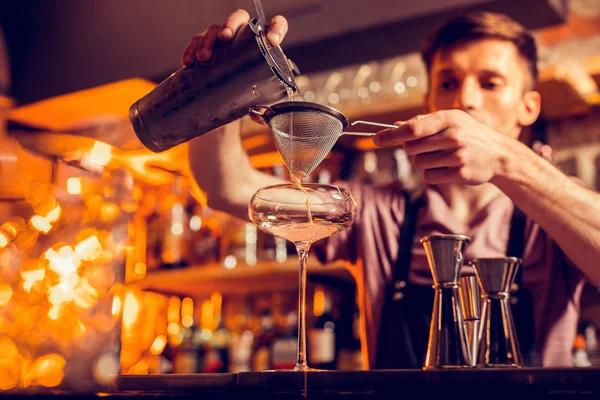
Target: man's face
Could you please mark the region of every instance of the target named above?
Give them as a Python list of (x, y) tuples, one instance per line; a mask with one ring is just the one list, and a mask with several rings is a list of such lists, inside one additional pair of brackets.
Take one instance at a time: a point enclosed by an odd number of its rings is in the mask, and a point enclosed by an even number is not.
[(518, 118), (524, 95), (531, 79), (525, 62), (519, 55), (515, 46), (507, 41), (492, 39), (483, 39), (468, 42), (452, 48), (438, 51), (433, 57), (430, 73), (430, 85), (426, 103), (429, 112), (447, 109), (461, 109), (468, 113), (476, 120), (503, 134), (517, 138), (522, 128)]

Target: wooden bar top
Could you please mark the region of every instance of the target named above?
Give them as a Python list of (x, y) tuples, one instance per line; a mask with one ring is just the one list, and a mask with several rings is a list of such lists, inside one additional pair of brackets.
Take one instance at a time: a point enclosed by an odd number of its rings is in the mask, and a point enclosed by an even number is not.
[(21, 392), (0, 392), (2, 398), (25, 398), (38, 399), (81, 398), (92, 399), (109, 397), (123, 399), (145, 397), (155, 397), (210, 400), (245, 399), (277, 400), (282, 399), (414, 399), (444, 398), (475, 399), (503, 399), (512, 400), (516, 396), (530, 400), (545, 398), (600, 398), (600, 368), (522, 368), (513, 369), (401, 370), (297, 372), (283, 371), (250, 372), (234, 374), (179, 374), (157, 375), (118, 375), (108, 390), (88, 393), (51, 390), (29, 390)]

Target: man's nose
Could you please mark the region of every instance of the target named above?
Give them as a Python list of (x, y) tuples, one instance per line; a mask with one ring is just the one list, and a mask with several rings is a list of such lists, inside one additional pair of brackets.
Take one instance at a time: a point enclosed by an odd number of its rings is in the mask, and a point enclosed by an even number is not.
[(481, 89), (476, 79), (466, 78), (468, 79), (463, 80), (458, 89), (454, 100), (453, 109), (460, 109), (466, 111), (478, 109), (480, 105), (481, 101)]

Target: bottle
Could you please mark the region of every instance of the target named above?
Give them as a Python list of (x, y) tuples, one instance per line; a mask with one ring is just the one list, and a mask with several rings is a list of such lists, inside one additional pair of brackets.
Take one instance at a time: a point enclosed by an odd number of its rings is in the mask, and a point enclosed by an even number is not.
[(198, 343), (198, 328), (195, 323), (188, 327), (183, 327), (181, 331), (182, 339), (181, 343), (175, 351), (173, 366), (175, 373), (193, 373), (200, 372), (198, 367), (202, 354), (202, 347), (200, 343)]
[(160, 256), (161, 246), (161, 232), (162, 234), (160, 216), (156, 202), (152, 207), (152, 210), (146, 218), (146, 265), (148, 270), (156, 270), (160, 268), (161, 264)]
[(355, 312), (351, 320), (345, 323), (343, 328), (352, 328), (338, 333), (338, 349), (337, 362), (336, 366), (337, 370), (362, 370), (362, 361), (360, 337), (360, 322), (358, 312)]
[(253, 350), (252, 363), (252, 367), (253, 371), (261, 371), (270, 370), (272, 367), (271, 363), (272, 357), (271, 355), (272, 343), (274, 337), (273, 320), (272, 313), (267, 309), (263, 309), (260, 314), (261, 316), (259, 332), (256, 336), (255, 345)]
[(192, 265), (206, 265), (216, 263), (220, 261), (220, 252), (221, 238), (223, 234), (223, 229), (215, 211), (207, 207), (203, 207), (198, 204), (194, 204), (190, 209), (190, 218), (189, 225), (190, 229), (189, 254), (189, 260)]
[(244, 372), (252, 371), (252, 348), (254, 340), (254, 336), (249, 321), (248, 301), (243, 300), (239, 302), (235, 312), (234, 323), (231, 332), (232, 333), (230, 345), (230, 363), (229, 372), (233, 373)]
[(288, 312), (285, 323), (276, 334), (272, 342), (272, 368), (276, 370), (287, 369), (292, 369), (295, 367), (297, 360), (297, 354), (298, 332), (297, 328), (298, 320), (298, 316), (297, 311), (293, 310)]
[(188, 256), (188, 244), (190, 239), (189, 216), (186, 211), (185, 192), (187, 188), (184, 181), (186, 177), (180, 176), (176, 176), (173, 182), (171, 192), (163, 200), (161, 210), (162, 221), (161, 225), (162, 231), (161, 249), (160, 253), (161, 269), (167, 269), (180, 268), (189, 265)]
[(308, 361), (312, 368), (319, 369), (333, 370), (336, 369), (336, 345), (335, 324), (333, 316), (331, 312), (331, 298), (325, 290), (323, 286), (318, 285), (315, 290), (313, 301), (313, 314), (316, 317), (308, 333)]
[(364, 370), (363, 365), (361, 348), (360, 331), (360, 316), (358, 312), (355, 312), (353, 319), (352, 329), (353, 335), (353, 339), (351, 347), (352, 351), (352, 365), (351, 370)]
[(362, 163), (362, 167), (360, 176), (360, 180), (365, 183), (377, 183), (378, 161), (377, 154), (373, 151), (368, 151), (364, 153)]
[(584, 334), (577, 334), (574, 342), (573, 351), (573, 363), (575, 367), (589, 367), (592, 365), (589, 359), (588, 354), (586, 348), (586, 342)]
[(203, 372), (210, 373), (225, 373), (229, 371), (230, 356), (229, 351), (230, 350), (231, 334), (224, 324), (220, 314), (216, 316), (217, 322), (217, 327), (213, 330), (211, 338), (207, 347), (206, 352)]

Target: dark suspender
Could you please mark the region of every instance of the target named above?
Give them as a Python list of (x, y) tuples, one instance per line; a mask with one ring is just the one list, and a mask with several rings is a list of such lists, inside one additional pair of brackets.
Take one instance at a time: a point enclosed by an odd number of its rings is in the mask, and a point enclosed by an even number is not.
[[(405, 218), (400, 230), (400, 235), (398, 255), (392, 273), (393, 282), (402, 282), (407, 283), (408, 279), (412, 257), (412, 251), (417, 227), (419, 210), (423, 207), (425, 202), (422, 196), (415, 198), (409, 193), (405, 193)], [(403, 284), (398, 284), (398, 286), (403, 286)]]
[[(433, 290), (429, 287), (417, 287), (409, 284), (408, 279), (412, 255), (412, 247), (416, 231), (419, 210), (424, 204), (424, 199), (420, 196), (415, 198), (409, 193), (405, 193), (405, 206), (404, 221), (400, 228), (400, 239), (397, 259), (392, 270), (392, 281), (386, 285), (384, 302), (377, 343), (375, 369), (421, 368), (422, 364), (422, 352), (426, 350), (427, 334), (422, 335), (418, 333), (428, 329), (433, 299)], [(423, 306), (405, 307), (405, 297), (409, 298), (411, 302), (419, 303), (426, 302)]]
[[(507, 256), (520, 258), (522, 259), (524, 251), (526, 216), (521, 210), (515, 207), (512, 215), (510, 228), (509, 239), (507, 247)], [(519, 268), (515, 281), (519, 288), (522, 286), (522, 268)]]
[[(537, 353), (535, 347), (535, 330), (533, 308), (533, 296), (530, 290), (523, 287), (523, 266), (521, 266), (516, 275), (513, 288), (511, 292), (511, 308), (523, 363), (527, 366), (535, 366), (539, 364)], [(507, 256), (515, 257), (523, 259), (525, 243), (525, 239), (526, 215), (519, 209), (515, 206), (511, 222), (509, 240), (507, 247)]]

